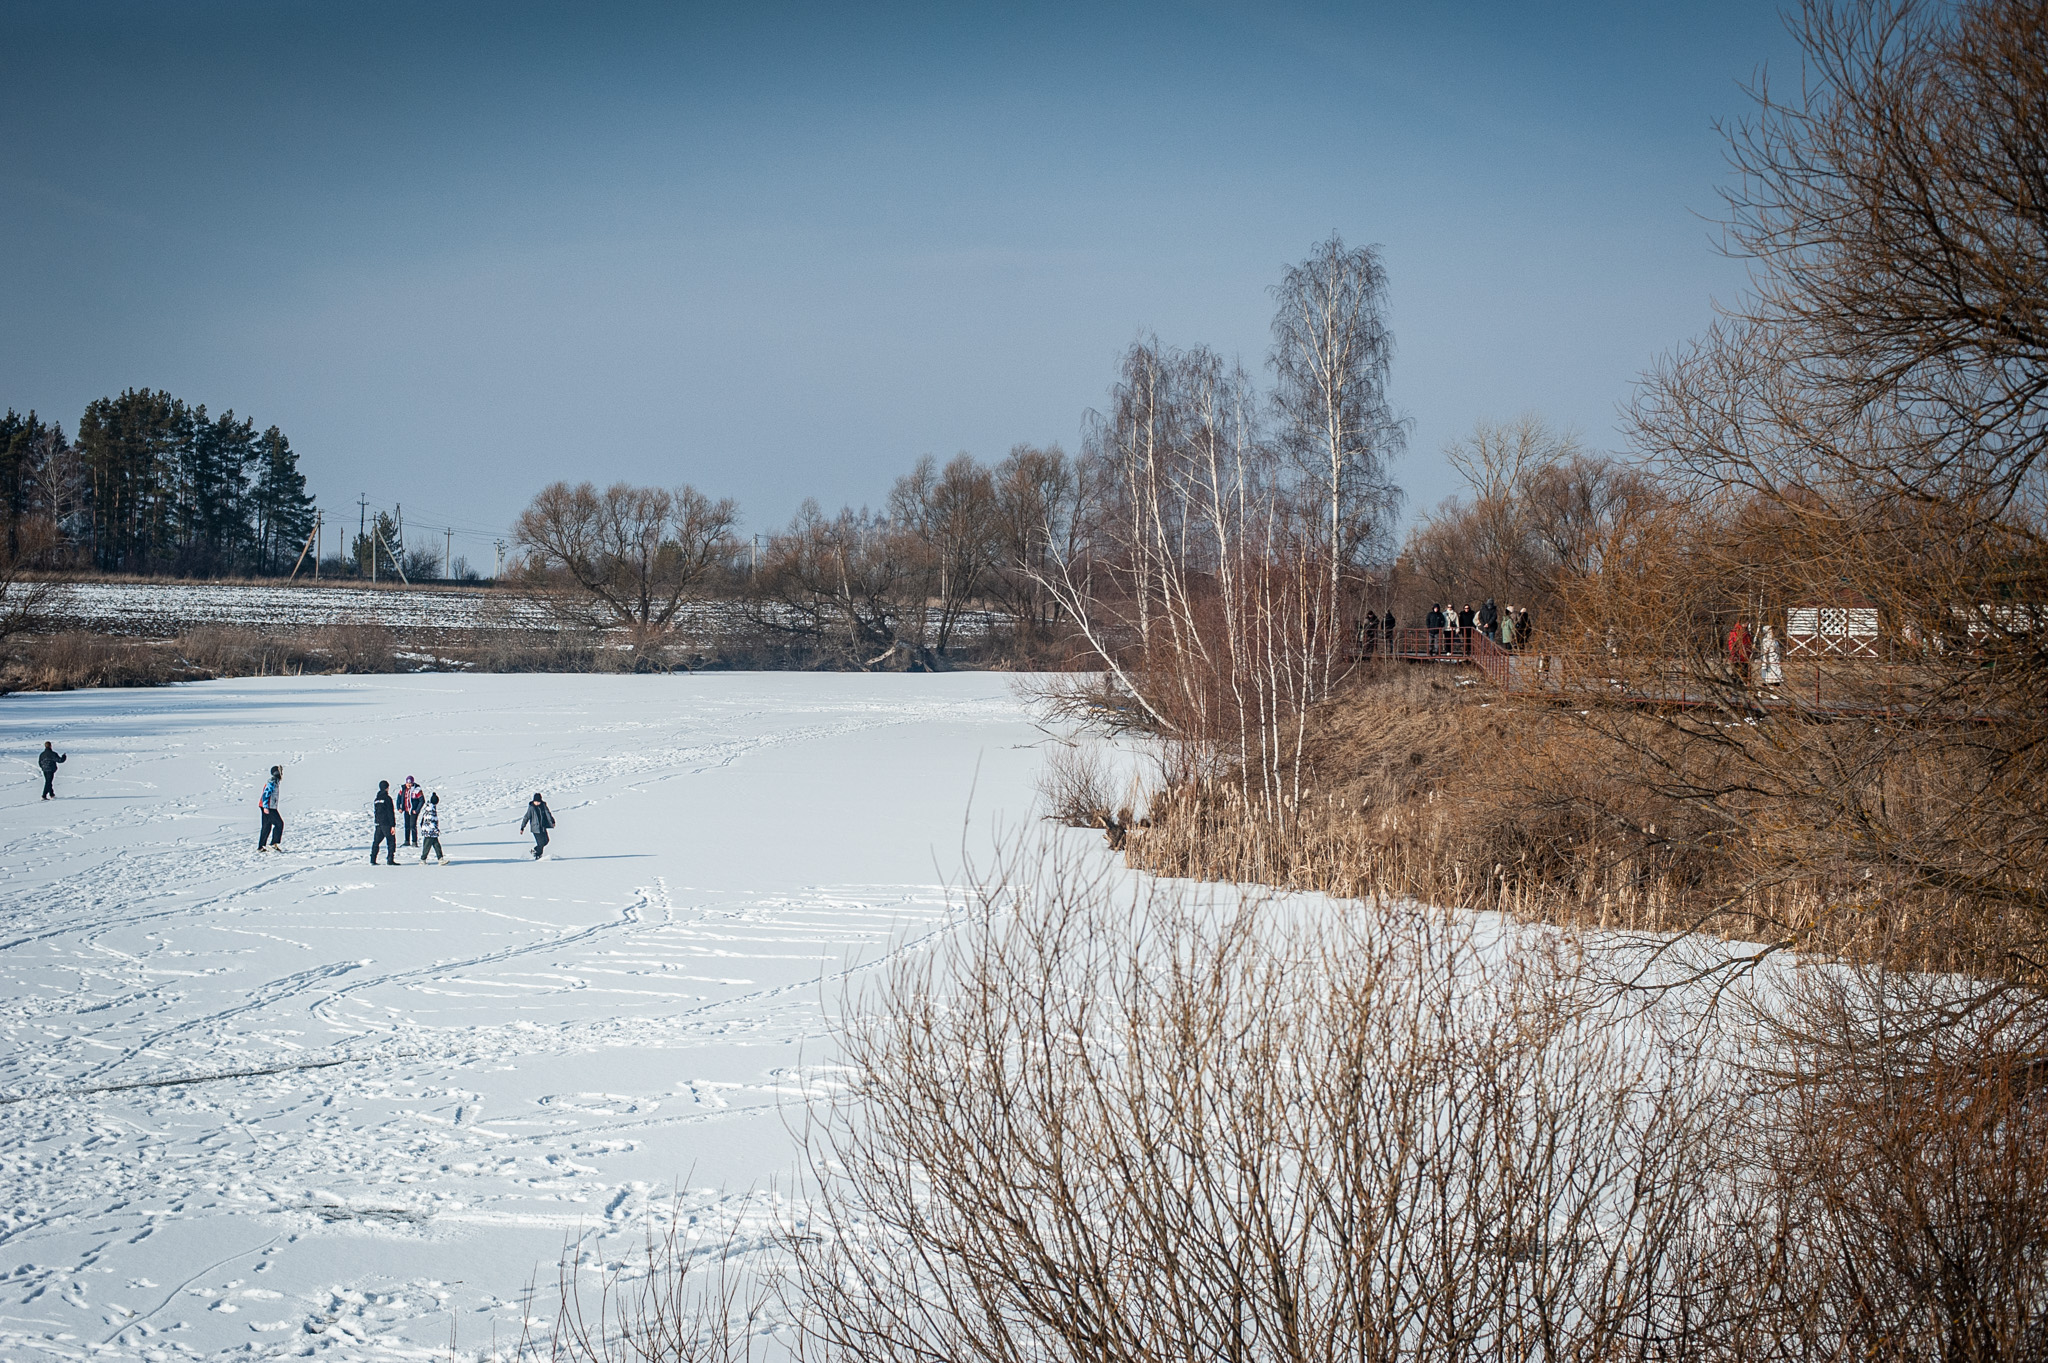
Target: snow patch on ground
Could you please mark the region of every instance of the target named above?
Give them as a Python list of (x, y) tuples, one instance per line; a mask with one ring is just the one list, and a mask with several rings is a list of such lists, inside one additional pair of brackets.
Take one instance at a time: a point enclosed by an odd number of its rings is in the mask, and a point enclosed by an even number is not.
[[(0, 1357), (435, 1356), (516, 1340), (530, 1282), (545, 1315), (561, 1252), (636, 1229), (674, 1201), (707, 1232), (758, 1239), (791, 1172), (788, 1102), (832, 1077), (824, 1013), (846, 971), (868, 968), (940, 925), (962, 854), (1026, 824), (1042, 738), (1002, 676), (727, 674), (654, 677), (448, 676), (240, 680), (147, 690), (24, 695), (0, 701), (0, 749), (11, 769), (0, 866)], [(377, 781), (410, 775), (441, 795), (448, 865), (368, 865), (368, 806)], [(270, 763), (285, 763), (286, 853), (257, 855), (255, 798)], [(560, 823), (548, 858), (535, 864), (515, 826), (532, 791), (545, 791)], [(32, 759), (46, 737), (69, 754), (54, 802), (42, 802)]]

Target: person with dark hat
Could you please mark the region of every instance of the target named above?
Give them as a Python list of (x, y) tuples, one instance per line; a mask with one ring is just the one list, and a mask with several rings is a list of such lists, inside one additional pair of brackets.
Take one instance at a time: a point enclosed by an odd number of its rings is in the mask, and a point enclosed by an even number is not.
[(285, 823), (281, 815), (281, 764), (270, 767), (270, 778), (259, 796), (260, 825), (258, 849), (259, 853), (268, 850), (282, 851), (281, 841)]
[(37, 761), (44, 778), (44, 788), (41, 799), (54, 799), (54, 776), (58, 766), (67, 760), (67, 755), (56, 752), (52, 742), (46, 740), (44, 749), (39, 755)]
[(522, 832), (530, 830), (534, 839), (533, 858), (540, 859), (549, 841), (549, 830), (555, 825), (555, 820), (541, 793), (535, 792), (519, 827)]

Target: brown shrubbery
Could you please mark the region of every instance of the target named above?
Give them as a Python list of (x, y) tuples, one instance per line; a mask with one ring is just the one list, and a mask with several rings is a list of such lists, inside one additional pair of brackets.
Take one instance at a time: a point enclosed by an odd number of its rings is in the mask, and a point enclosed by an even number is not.
[[(1285, 825), (1246, 805), (1233, 782), (1184, 782), (1155, 793), (1127, 850), (1133, 865), (1162, 874), (1264, 883), (1357, 896), (1387, 894), (1502, 911), (1554, 923), (1661, 933), (1705, 933), (1785, 949), (2031, 981), (2048, 931), (2041, 919), (1950, 885), (1873, 869), (1868, 842), (1919, 836), (1955, 802), (1980, 790), (1979, 746), (1909, 752), (1912, 761), (1884, 762), (1891, 725), (1712, 710), (1705, 716), (1630, 704), (1580, 710), (1549, 697), (1504, 695), (1463, 669), (1393, 665), (1363, 672), (1310, 716), (1306, 746), (1314, 793)], [(1830, 771), (1874, 785), (1813, 794), (1827, 809), (1808, 811), (1803, 787), (1764, 788), (1761, 753), (1803, 774)], [(1846, 808), (1885, 812), (1862, 847), (1847, 832), (1830, 841), (1822, 814)], [(2004, 874), (2024, 884), (2024, 847)], [(2024, 805), (2008, 826), (2024, 831)]]
[(2048, 1018), (2033, 999), (1976, 1009), (1964, 1030), (1940, 1018), (1968, 996), (1946, 981), (1783, 962), (1733, 990), (1684, 981), (1684, 963), (1661, 965), (1655, 995), (1618, 994), (1583, 938), (1395, 902), (1330, 903), (1128, 880), (1069, 845), (1021, 857), (976, 884), (953, 927), (890, 960), (844, 1001), (842, 1064), (820, 1072), (803, 1131), (807, 1175), (764, 1284), (752, 1237), (689, 1242), (673, 1218), (639, 1263), (595, 1256), (566, 1265), (552, 1338), (528, 1341), (551, 1358), (729, 1360), (786, 1350), (817, 1360), (1491, 1359), (2035, 1359), (2048, 1340), (2048, 1111), (2031, 1070)]

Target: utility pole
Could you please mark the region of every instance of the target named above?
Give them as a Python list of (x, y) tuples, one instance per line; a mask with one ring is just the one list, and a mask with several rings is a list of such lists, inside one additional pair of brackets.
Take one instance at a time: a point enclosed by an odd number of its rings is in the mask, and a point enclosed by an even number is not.
[(442, 576), (445, 579), (452, 577), (452, 527), (448, 527), (444, 532), (444, 554)]
[(359, 497), (359, 541), (365, 537), (367, 528), (366, 512), (367, 504), (366, 493)]
[[(315, 541), (318, 531), (318, 521), (317, 516), (315, 526), (311, 529), (291, 572), (288, 576), (287, 582), (295, 580), (297, 571), (302, 567), (308, 554), (314, 552)], [(317, 574), (318, 557), (316, 552), (314, 559)]]
[(494, 542), (496, 553), (496, 565), (493, 578), (494, 582), (502, 577), (505, 552), (507, 546), (505, 541), (497, 538)]

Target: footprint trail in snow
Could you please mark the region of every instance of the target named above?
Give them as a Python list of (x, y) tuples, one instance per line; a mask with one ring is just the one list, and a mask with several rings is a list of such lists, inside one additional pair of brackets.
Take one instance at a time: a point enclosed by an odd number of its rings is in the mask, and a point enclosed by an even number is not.
[[(517, 1339), (527, 1283), (550, 1283), (565, 1243), (638, 1232), (671, 1205), (746, 1244), (766, 1226), (768, 1184), (788, 1185), (793, 1155), (786, 1109), (830, 1059), (823, 1012), (848, 965), (870, 964), (940, 922), (960, 854), (1026, 822), (1040, 736), (1004, 676), (721, 675), (313, 678), (10, 697), (0, 703), (0, 760), (16, 778), (0, 791), (0, 1358), (438, 1357)], [(440, 795), (449, 865), (369, 866), (369, 797), (411, 773)], [(256, 795), (270, 763), (285, 763), (286, 853), (256, 855)], [(544, 791), (560, 822), (548, 858), (535, 864), (515, 826), (532, 791)], [(32, 757), (46, 737), (70, 754), (54, 802), (41, 802)]]

